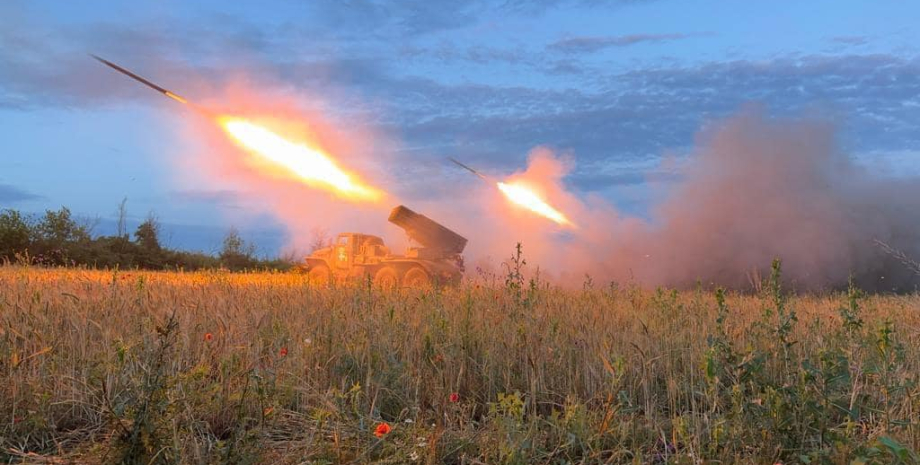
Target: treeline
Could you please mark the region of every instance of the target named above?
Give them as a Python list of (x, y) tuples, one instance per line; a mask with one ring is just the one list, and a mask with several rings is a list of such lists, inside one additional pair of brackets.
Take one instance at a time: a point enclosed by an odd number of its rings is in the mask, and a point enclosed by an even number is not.
[(224, 268), (234, 270), (257, 269), (289, 269), (293, 264), (289, 261), (280, 259), (266, 260), (257, 258), (254, 245), (246, 242), (235, 229), (231, 229), (225, 237), (220, 251), (217, 255), (169, 249), (161, 245), (159, 222), (151, 216), (138, 226), (132, 235), (126, 231), (124, 217), (119, 218), (118, 234), (111, 236), (93, 236), (90, 226), (76, 220), (67, 207), (56, 211), (48, 210), (42, 215), (28, 215), (12, 209), (0, 210), (0, 262), (23, 263), (45, 266), (86, 266), (96, 268), (135, 268), (156, 270), (173, 269), (193, 270), (215, 268)]

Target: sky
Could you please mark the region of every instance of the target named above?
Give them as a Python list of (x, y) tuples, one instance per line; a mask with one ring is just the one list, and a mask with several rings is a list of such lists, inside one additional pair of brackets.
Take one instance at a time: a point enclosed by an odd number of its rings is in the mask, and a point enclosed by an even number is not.
[[(356, 163), (408, 204), (450, 200), (472, 179), (445, 160), (456, 157), (491, 175), (508, 174), (525, 169), (530, 151), (543, 145), (576, 161), (563, 183), (578, 196), (603, 198), (622, 212), (644, 216), (663, 186), (676, 182), (667, 162), (685, 156), (708, 124), (753, 104), (774, 116), (818, 114), (839, 126), (839, 145), (857, 162), (894, 176), (920, 173), (920, 28), (920, 2), (885, 0), (869, 2), (843, 0), (722, 2), (695, 0), (400, 1), (364, 0), (262, 1), (53, 2), (11, 0), (0, 3), (0, 207), (36, 213), (65, 206), (81, 217), (95, 220), (97, 234), (114, 234), (116, 207), (125, 197), (132, 225), (153, 213), (163, 225), (166, 242), (173, 247), (214, 251), (229, 226), (236, 226), (270, 256), (292, 241), (286, 221), (264, 203), (259, 189), (200, 172), (193, 161), (215, 148), (197, 138), (189, 111), (100, 65), (87, 54), (98, 54), (186, 97), (213, 102), (240, 84), (268, 100), (289, 102), (322, 113), (331, 126), (346, 134), (357, 129), (361, 143), (340, 155), (347, 164), (354, 151)], [(304, 211), (305, 221), (328, 227), (322, 215)]]

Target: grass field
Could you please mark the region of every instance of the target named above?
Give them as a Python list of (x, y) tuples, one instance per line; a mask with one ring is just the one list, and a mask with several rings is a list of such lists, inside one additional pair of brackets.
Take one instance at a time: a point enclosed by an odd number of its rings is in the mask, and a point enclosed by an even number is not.
[(440, 291), (381, 292), (362, 283), (330, 289), (310, 287), (303, 275), (94, 271), (0, 266), (0, 457), (5, 461), (64, 463), (538, 463), (919, 463), (920, 425), (920, 296), (863, 296), (858, 292), (793, 296), (782, 293), (775, 279), (756, 295), (695, 291), (645, 290), (627, 285), (586, 284), (585, 289), (561, 290), (511, 274), (491, 285), (476, 284)]

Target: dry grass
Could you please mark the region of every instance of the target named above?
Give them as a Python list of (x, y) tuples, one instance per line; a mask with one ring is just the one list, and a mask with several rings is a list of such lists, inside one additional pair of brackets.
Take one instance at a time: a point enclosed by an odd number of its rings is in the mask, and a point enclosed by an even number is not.
[[(363, 285), (332, 289), (315, 289), (295, 274), (160, 273), (38, 269), (8, 266), (0, 270), (0, 457), (13, 462), (240, 463), (765, 463), (848, 463), (856, 457), (868, 463), (917, 463), (912, 451), (920, 447), (920, 297), (839, 295), (785, 297), (768, 289), (758, 296), (729, 295), (721, 308), (713, 291), (670, 292), (611, 287), (574, 291), (510, 281), (503, 287), (469, 286), (454, 290), (382, 293)], [(381, 421), (393, 430), (378, 440), (373, 431)]]

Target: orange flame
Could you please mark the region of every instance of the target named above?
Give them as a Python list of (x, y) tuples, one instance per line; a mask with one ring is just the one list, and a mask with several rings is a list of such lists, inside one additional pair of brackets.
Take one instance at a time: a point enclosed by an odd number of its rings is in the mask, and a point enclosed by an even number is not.
[(383, 196), (382, 192), (364, 183), (355, 175), (340, 168), (332, 158), (321, 150), (304, 143), (291, 141), (261, 126), (239, 117), (222, 115), (216, 118), (219, 124), (239, 146), (262, 161), (269, 161), (274, 167), (282, 168), (290, 176), (311, 186), (329, 190), (341, 197), (352, 200), (371, 201), (379, 200)]
[(517, 205), (525, 208), (557, 223), (557, 224), (574, 227), (575, 225), (562, 213), (550, 205), (537, 194), (534, 190), (519, 182), (511, 183), (498, 182), (497, 185), (500, 191), (512, 202)]

